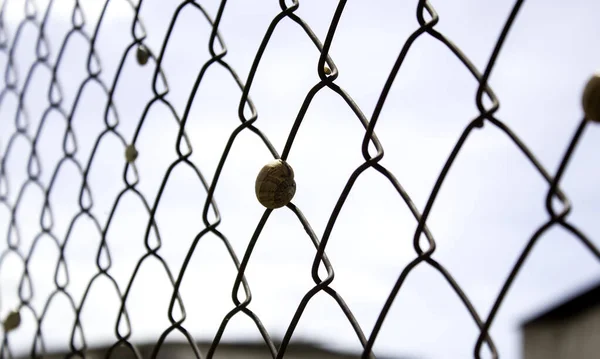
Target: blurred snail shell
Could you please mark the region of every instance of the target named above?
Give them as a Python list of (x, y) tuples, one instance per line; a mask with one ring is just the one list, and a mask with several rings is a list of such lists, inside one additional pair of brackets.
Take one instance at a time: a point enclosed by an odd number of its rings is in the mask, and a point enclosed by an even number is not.
[(20, 325), (21, 320), (20, 313), (17, 311), (11, 311), (5, 319), (3, 323), (3, 328), (5, 333), (10, 331), (16, 328)]
[(134, 145), (133, 144), (129, 144), (126, 148), (125, 153), (126, 161), (130, 163), (132, 163), (136, 160), (138, 156), (138, 152)]
[(587, 83), (583, 92), (582, 99), (582, 105), (587, 119), (596, 122), (600, 122), (600, 72), (597, 72), (589, 79)]
[(296, 189), (296, 184), (294, 180), (294, 172), (290, 165), (281, 159), (277, 159), (268, 163), (262, 168), (257, 177), (255, 185), (255, 190), (258, 201), (264, 206), (270, 209), (280, 208), (288, 204), (294, 196)]
[(136, 56), (137, 60), (140, 65), (144, 65), (147, 63), (150, 56), (149, 51), (144, 44), (140, 44), (137, 49)]

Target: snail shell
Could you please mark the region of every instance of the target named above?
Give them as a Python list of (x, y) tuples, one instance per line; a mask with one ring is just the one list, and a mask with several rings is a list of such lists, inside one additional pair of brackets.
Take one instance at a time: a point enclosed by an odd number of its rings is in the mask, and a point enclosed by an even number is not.
[(281, 159), (277, 159), (265, 165), (258, 174), (255, 185), (255, 190), (258, 201), (264, 206), (270, 209), (280, 208), (288, 204), (294, 196), (296, 189), (296, 184), (294, 180), (294, 172), (290, 165)]
[(3, 328), (5, 333), (10, 331), (16, 328), (20, 325), (21, 320), (20, 313), (17, 311), (11, 311), (5, 319), (3, 323)]
[(147, 63), (150, 56), (149, 51), (145, 45), (139, 45), (137, 49), (136, 56), (137, 60), (140, 65), (144, 65)]
[(130, 163), (132, 163), (136, 160), (138, 156), (138, 152), (134, 145), (133, 144), (129, 144), (126, 148), (125, 153), (126, 161)]
[(582, 99), (582, 105), (587, 119), (596, 122), (600, 122), (600, 72), (597, 72), (589, 79), (587, 83), (583, 92)]

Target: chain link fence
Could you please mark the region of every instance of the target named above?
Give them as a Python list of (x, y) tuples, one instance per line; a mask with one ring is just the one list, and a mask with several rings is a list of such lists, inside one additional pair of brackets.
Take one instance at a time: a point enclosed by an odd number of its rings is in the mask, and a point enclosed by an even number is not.
[[(88, 347), (81, 312), (93, 294), (91, 287), (100, 278), (108, 279), (119, 297), (120, 305), (114, 332), (115, 338), (106, 354), (110, 359), (117, 348), (126, 348), (137, 357), (141, 357), (134, 342), (127, 308), (137, 305), (127, 298), (142, 264), (149, 259), (160, 261), (171, 285), (167, 325), (155, 344), (151, 357), (156, 357), (167, 337), (175, 331), (183, 334), (197, 359), (214, 357), (230, 321), (239, 316), (250, 318), (274, 358), (283, 358), (305, 310), (315, 295), (325, 293), (335, 301), (346, 317), (363, 349), (362, 358), (375, 358), (374, 346), (394, 301), (410, 273), (417, 267), (428, 266), (440, 273), (467, 310), (480, 334), (473, 345), (474, 357), (500, 357), (490, 329), (514, 281), (538, 240), (553, 227), (562, 227), (600, 260), (600, 253), (592, 241), (568, 219), (572, 206), (559, 184), (586, 128), (593, 125), (587, 118), (581, 119), (556, 171), (546, 169), (522, 140), (496, 114), (501, 104), (488, 82), (507, 36), (524, 1), (515, 1), (484, 69), (479, 69), (458, 46), (436, 29), (440, 17), (430, 1), (414, 1), (418, 26), (404, 44), (380, 93), (372, 114), (365, 114), (349, 94), (335, 82), (340, 73), (330, 52), (347, 1), (338, 1), (325, 36), (321, 39), (298, 14), (299, 2), (279, 1), (280, 11), (272, 20), (254, 56), (247, 78), (241, 78), (227, 60), (227, 46), (218, 29), (229, 2), (222, 0), (212, 16), (201, 1), (183, 1), (176, 8), (160, 49), (145, 43), (147, 29), (138, 13), (148, 0), (121, 1), (133, 12), (129, 45), (124, 53), (111, 55), (119, 59), (115, 78), (108, 82), (101, 77), (103, 56), (96, 51), (96, 40), (111, 0), (102, 2), (101, 14), (93, 31), (86, 30), (86, 15), (79, 0), (68, 11), (72, 23), (58, 48), (52, 48), (47, 38), (49, 13), (66, 2), (52, 1), (42, 8), (36, 0), (5, 0), (0, 11), (0, 53), (4, 59), (4, 78), (0, 101), (0, 109), (7, 101), (17, 101), (14, 116), (3, 115), (0, 122), (14, 121), (14, 129), (0, 145), (0, 205), (8, 218), (0, 228), (6, 235), (0, 258), (0, 270), (5, 274), (15, 270), (2, 263), (16, 256), (23, 267), (18, 274), (18, 306), (9, 308), (0, 302), (2, 313), (12, 311), (5, 321), (1, 353), (2, 358), (14, 358), (11, 333), (28, 312), (35, 320), (35, 336), (31, 339), (30, 357), (42, 357), (46, 349), (42, 328), (49, 305), (57, 294), (67, 296), (75, 319), (71, 326), (70, 357), (84, 358)], [(502, 131), (547, 183), (546, 207), (548, 220), (536, 230), (517, 259), (487, 315), (478, 312), (469, 297), (446, 267), (433, 257), (437, 242), (427, 222), (442, 186), (459, 153), (474, 131), (484, 131), (492, 127)], [(324, 88), (333, 91), (353, 113), (365, 130), (360, 150), (364, 161), (350, 174), (327, 221), (323, 235), (316, 234), (310, 222), (293, 200), (281, 209), (266, 209), (256, 225), (246, 249), (241, 254), (219, 228), (222, 221), (215, 192), (233, 147), (241, 136), (255, 135), (275, 159), (287, 160), (313, 99)], [(468, 123), (448, 157), (421, 212), (396, 176), (381, 163), (385, 151), (377, 135), (377, 124), (393, 84), (415, 40), (425, 37), (433, 38), (454, 55), (478, 83), (475, 101), (479, 114)], [(399, 274), (371, 331), (361, 325), (344, 299), (333, 287), (335, 271), (326, 251), (332, 231), (353, 187), (365, 171), (376, 171), (388, 180), (418, 223), (412, 239), (416, 256)], [(281, 341), (273, 339), (257, 314), (251, 310), (251, 285), (245, 275), (260, 236), (273, 212), (286, 210), (292, 212), (314, 246), (314, 258), (310, 273), (315, 285), (303, 295)], [(311, 88), (297, 114), (283, 148), (280, 153), (265, 133), (258, 118), (259, 109), (253, 102), (250, 95), (257, 71), (270, 40), (283, 20), (295, 23), (311, 41), (319, 55), (316, 67), (320, 81)], [(222, 242), (237, 273), (232, 288), (232, 309), (224, 316), (208, 349), (201, 353), (193, 336), (186, 328), (186, 307), (197, 305), (179, 294), (184, 276), (193, 277), (188, 267), (200, 241), (211, 234)], [(240, 123), (229, 135), (215, 170), (210, 176), (192, 160), (193, 136), (186, 127), (192, 106), (209, 68), (221, 67), (239, 88), (238, 114)], [(201, 228), (189, 246), (180, 268), (175, 270), (163, 259), (161, 229), (155, 218), (168, 180), (178, 166), (191, 168), (207, 194), (202, 207)], [(208, 43), (209, 59), (194, 76), (195, 80), (182, 113), (169, 100), (168, 79), (161, 65), (178, 19), (188, 12), (200, 13), (211, 29)], [(148, 111), (158, 104), (164, 107), (179, 128), (175, 146), (177, 155), (164, 174), (157, 192), (150, 197), (139, 190), (136, 141), (144, 128)], [(110, 231), (119, 202), (127, 194), (139, 198), (148, 217), (144, 238), (134, 238), (144, 242), (145, 252), (137, 261), (126, 286), (120, 285), (113, 277), (110, 237), (119, 235)], [(152, 67), (152, 95), (136, 125), (133, 137), (124, 136), (119, 126), (123, 118), (113, 97), (124, 74), (125, 62), (135, 59), (140, 67)], [(94, 212), (94, 199), (106, 195), (95, 191), (88, 178), (95, 166), (108, 166), (95, 161), (103, 140), (110, 136), (117, 138), (125, 161), (122, 170), (123, 184), (104, 222)], [(77, 221), (84, 217), (92, 221), (101, 239), (97, 246), (96, 273), (89, 280), (82, 296), (75, 296), (71, 291), (66, 251)], [(77, 155), (82, 142), (77, 136), (72, 119), (86, 88), (92, 84), (101, 91), (103, 129), (93, 140), (89, 158), (83, 159)], [(51, 242), (60, 253), (54, 267), (54, 289), (43, 300), (45, 304), (41, 311), (31, 304), (36, 297), (30, 267), (35, 260), (43, 261), (34, 254), (42, 242)], [(78, 51), (86, 51), (87, 73), (74, 97), (72, 107), (64, 100), (61, 61), (68, 43), (76, 36), (82, 44)], [(78, 212), (69, 219), (69, 227), (65, 236), (58, 235), (54, 224), (61, 198), (56, 199), (53, 189), (61, 168), (68, 165), (76, 169), (73, 189), (77, 194)], [(37, 84), (34, 76), (42, 68), (50, 75), (46, 91), (48, 104), (37, 120), (30, 116), (24, 98)], [(52, 118), (60, 118), (65, 130), (60, 139), (62, 153), (54, 167), (46, 167), (41, 155), (46, 151), (40, 140), (54, 123)], [(11, 182), (8, 170), (11, 159), (19, 156), (15, 144), (24, 141), (28, 144), (26, 175), (22, 182)], [(17, 69), (24, 66), (18, 55), (22, 34), (35, 27), (37, 41), (29, 45), (35, 52), (35, 59), (20, 78)], [(25, 213), (19, 210), (22, 199), (31, 186), (44, 194), (38, 213)], [(20, 19), (15, 31), (9, 32), (6, 26), (5, 10), (12, 2), (24, 7), (24, 17)], [(20, 217), (34, 218), (39, 224), (35, 237), (28, 247), (23, 242)], [(47, 182), (41, 180), (42, 172), (50, 176)], [(597, 92), (591, 101), (597, 105)], [(120, 166), (120, 159), (109, 165)]]

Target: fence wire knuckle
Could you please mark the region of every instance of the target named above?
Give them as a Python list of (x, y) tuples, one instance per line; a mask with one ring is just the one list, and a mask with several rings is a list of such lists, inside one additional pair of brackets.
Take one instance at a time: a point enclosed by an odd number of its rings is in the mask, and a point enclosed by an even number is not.
[[(81, 314), (89, 300), (93, 286), (100, 279), (108, 280), (120, 302), (114, 333), (115, 339), (106, 353), (107, 358), (118, 357), (116, 349), (124, 349), (137, 358), (143, 358), (135, 343), (131, 342), (132, 330), (128, 309), (136, 304), (127, 300), (140, 269), (147, 260), (157, 260), (164, 270), (171, 287), (167, 316), (170, 324), (159, 336), (151, 356), (155, 359), (170, 333), (179, 332), (186, 338), (196, 358), (213, 358), (231, 319), (243, 315), (251, 319), (273, 358), (283, 358), (305, 309), (316, 294), (325, 293), (335, 301), (347, 319), (363, 349), (362, 358), (376, 358), (372, 348), (407, 277), (417, 266), (430, 266), (442, 276), (469, 313), (479, 332), (473, 349), (474, 357), (480, 358), (485, 347), (494, 359), (500, 356), (489, 331), (510, 288), (537, 241), (551, 228), (561, 226), (600, 260), (600, 250), (567, 218), (573, 206), (560, 187), (560, 181), (588, 123), (585, 118), (581, 120), (555, 174), (550, 174), (521, 139), (496, 114), (501, 104), (488, 82), (507, 36), (524, 1), (516, 1), (498, 37), (486, 67), (480, 71), (458, 46), (435, 28), (441, 18), (430, 1), (416, 1), (417, 26), (402, 46), (370, 116), (364, 114), (348, 92), (335, 83), (340, 72), (329, 52), (347, 1), (339, 0), (325, 38), (321, 40), (297, 13), (299, 1), (279, 1), (280, 11), (269, 24), (254, 56), (247, 78), (243, 80), (227, 61), (228, 50), (218, 26), (227, 10), (227, 0), (221, 0), (214, 18), (198, 1), (182, 1), (173, 13), (160, 48), (152, 48), (145, 42), (147, 31), (139, 10), (150, 0), (126, 1), (131, 11), (130, 39), (111, 81), (102, 80), (102, 55), (96, 51), (96, 42), (111, 0), (106, 0), (93, 31), (86, 30), (87, 20), (79, 0), (73, 6), (68, 30), (57, 48), (52, 50), (47, 33), (49, 15), (58, 1), (52, 1), (41, 11), (34, 0), (23, 1), (24, 15), (11, 35), (5, 23), (7, 4), (20, 0), (5, 0), (0, 10), (0, 56), (5, 58), (4, 81), (0, 96), (0, 109), (11, 96), (17, 101), (14, 128), (6, 143), (0, 143), (0, 205), (9, 215), (5, 244), (0, 255), (0, 271), (12, 271), (4, 265), (8, 257), (18, 258), (23, 267), (18, 286), (19, 310), (23, 315), (32, 315), (37, 322), (30, 352), (32, 358), (42, 357), (46, 351), (46, 343), (41, 329), (51, 303), (58, 296), (66, 296), (75, 318), (71, 328), (68, 358), (85, 358), (88, 346)], [(237, 254), (225, 233), (220, 232), (221, 217), (215, 191), (234, 144), (241, 133), (250, 132), (258, 138), (274, 158), (287, 159), (294, 147), (294, 141), (314, 97), (326, 88), (338, 95), (351, 110), (364, 129), (361, 151), (364, 161), (350, 175), (330, 215), (322, 236), (316, 234), (301, 209), (292, 203), (286, 205), (304, 229), (315, 250), (311, 273), (314, 285), (300, 301), (281, 341), (277, 342), (250, 308), (252, 297), (251, 286), (245, 274), (262, 231), (273, 212), (267, 208), (257, 224), (245, 251)], [(478, 313), (468, 296), (444, 265), (434, 258), (437, 242), (427, 222), (442, 186), (462, 148), (474, 130), (483, 130), (492, 126), (498, 128), (518, 149), (548, 185), (545, 206), (548, 216), (526, 243), (499, 292), (488, 315)], [(479, 114), (471, 119), (456, 142), (437, 178), (421, 213), (398, 178), (382, 164), (384, 145), (376, 135), (376, 125), (394, 82), (412, 45), (419, 39), (428, 36), (438, 41), (459, 60), (478, 84), (474, 100)], [(417, 224), (413, 239), (415, 256), (400, 272), (382, 308), (371, 332), (365, 332), (344, 299), (335, 289), (335, 271), (325, 251), (337, 219), (357, 179), (367, 170), (376, 171), (388, 180), (410, 211)], [(262, 130), (258, 110), (249, 95), (264, 54), (268, 51), (270, 39), (283, 21), (294, 22), (320, 53), (317, 65), (319, 81), (308, 91), (293, 123), (281, 155)], [(135, 145), (152, 106), (165, 105), (178, 128), (175, 146), (177, 158), (168, 166), (152, 201), (138, 190), (139, 175), (134, 161), (126, 163), (122, 173), (123, 184), (104, 223), (93, 213), (95, 193), (88, 179), (103, 139), (114, 135), (125, 149), (129, 144)], [(206, 353), (202, 353), (192, 334), (185, 327), (186, 311), (180, 289), (185, 276), (193, 276), (188, 267), (200, 241), (207, 236), (217, 237), (225, 248), (237, 272), (231, 291), (232, 308), (224, 317)], [(238, 125), (230, 134), (215, 171), (209, 177), (191, 160), (192, 142), (186, 128), (196, 94), (209, 68), (216, 66), (223, 68), (239, 88)], [(190, 244), (179, 271), (173, 271), (161, 254), (162, 236), (155, 217), (166, 186), (176, 167), (190, 167), (207, 195), (202, 207), (202, 228)], [(162, 63), (174, 28), (183, 12), (198, 12), (211, 28), (207, 44), (210, 57), (199, 70), (182, 113), (178, 113), (167, 97), (170, 91)], [(126, 286), (119, 285), (110, 272), (113, 262), (107, 237), (118, 206), (125, 193), (140, 200), (148, 217), (143, 240), (146, 252), (138, 259)], [(135, 59), (137, 51), (147, 51), (147, 65), (153, 68), (151, 87), (152, 97), (147, 101), (130, 142), (119, 127), (121, 116), (114, 99), (126, 60)], [(71, 291), (66, 249), (72, 238), (75, 225), (80, 218), (88, 218), (94, 225), (101, 241), (97, 244), (96, 269), (81, 297), (75, 297)], [(86, 162), (78, 158), (79, 140), (72, 121), (85, 89), (94, 85), (102, 94), (104, 128), (96, 138)], [(30, 269), (33, 256), (41, 241), (51, 241), (58, 251), (53, 289), (40, 311), (32, 303), (36, 295)], [(77, 174), (78, 212), (72, 216), (64, 237), (58, 234), (55, 224), (55, 183), (63, 167), (75, 167)], [(68, 44), (75, 36), (86, 43), (86, 77), (79, 85), (71, 106), (67, 105), (63, 95), (64, 81), (61, 77), (62, 61)], [(25, 215), (19, 211), (25, 193), (31, 185), (44, 194), (40, 212), (25, 214), (39, 217), (39, 231), (28, 249), (23, 244), (19, 218)], [(48, 128), (51, 116), (60, 117), (65, 126), (62, 142), (62, 155), (54, 168), (46, 167), (39, 156), (44, 150), (38, 141)], [(38, 72), (50, 73), (46, 107), (40, 118), (32, 121), (25, 105), (27, 94)], [(8, 164), (20, 141), (25, 141), (30, 148), (24, 183), (9, 182)], [(15, 53), (27, 26), (37, 30), (33, 63), (24, 73)], [(0, 357), (13, 358), (10, 335), (4, 333)], [(40, 179), (42, 172), (51, 174), (47, 185)], [(489, 101), (490, 105), (484, 105), (484, 95)], [(51, 60), (55, 49), (56, 61)]]

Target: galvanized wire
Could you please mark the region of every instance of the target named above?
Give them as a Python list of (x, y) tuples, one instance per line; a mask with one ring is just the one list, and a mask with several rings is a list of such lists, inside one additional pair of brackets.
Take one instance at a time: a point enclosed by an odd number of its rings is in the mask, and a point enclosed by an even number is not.
[[(0, 105), (10, 96), (18, 98), (18, 108), (14, 119), (15, 129), (1, 154), (0, 179), (0, 205), (8, 209), (11, 218), (6, 237), (6, 248), (0, 255), (0, 267), (9, 253), (18, 256), (24, 265), (19, 287), (20, 311), (30, 311), (37, 319), (37, 334), (30, 352), (32, 358), (41, 357), (46, 349), (41, 327), (52, 299), (59, 293), (67, 297), (75, 314), (68, 357), (84, 358), (88, 348), (80, 315), (95, 281), (104, 277), (112, 283), (121, 303), (114, 334), (116, 339), (106, 354), (107, 358), (114, 357), (114, 349), (127, 347), (135, 357), (142, 358), (135, 344), (130, 342), (131, 330), (127, 308), (136, 304), (127, 301), (131, 288), (141, 266), (147, 259), (154, 258), (162, 264), (172, 286), (168, 316), (170, 323), (158, 340), (151, 356), (155, 358), (168, 335), (176, 330), (184, 335), (197, 358), (212, 358), (231, 319), (237, 315), (245, 315), (254, 322), (273, 358), (284, 358), (287, 348), (305, 309), (315, 295), (323, 291), (333, 298), (346, 316), (363, 348), (362, 358), (374, 358), (373, 347), (390, 309), (407, 276), (419, 265), (431, 266), (445, 278), (470, 314), (480, 333), (474, 345), (474, 357), (479, 358), (485, 345), (493, 358), (500, 357), (489, 330), (511, 286), (535, 244), (544, 233), (554, 226), (561, 226), (579, 240), (600, 260), (600, 251), (584, 234), (567, 220), (572, 206), (559, 185), (573, 152), (589, 121), (583, 118), (554, 175), (549, 173), (523, 141), (495, 115), (500, 102), (487, 82), (523, 1), (516, 1), (482, 73), (460, 48), (435, 28), (440, 19), (431, 2), (422, 0), (416, 3), (418, 26), (404, 44), (381, 92), (371, 117), (364, 114), (348, 93), (336, 84), (338, 69), (328, 54), (347, 1), (340, 0), (323, 42), (312, 30), (308, 23), (295, 14), (300, 2), (279, 0), (281, 11), (271, 22), (255, 55), (247, 79), (241, 79), (226, 60), (227, 48), (218, 29), (228, 1), (222, 0), (214, 18), (196, 1), (182, 1), (175, 10), (160, 49), (152, 49), (145, 43), (146, 33), (139, 12), (144, 0), (136, 4), (126, 0), (136, 14), (132, 18), (130, 44), (122, 55), (114, 80), (108, 84), (100, 78), (101, 59), (94, 46), (110, 0), (106, 0), (94, 33), (84, 31), (86, 20), (78, 0), (73, 8), (71, 26), (60, 46), (56, 60), (52, 64), (46, 34), (48, 15), (56, 2), (52, 1), (41, 15), (34, 0), (24, 1), (26, 15), (19, 23), (14, 34), (9, 34), (4, 23), (6, 0), (0, 11), (0, 51), (7, 59)], [(300, 209), (292, 203), (286, 205), (302, 225), (315, 248), (312, 275), (314, 285), (301, 300), (280, 344), (276, 345), (257, 315), (249, 308), (252, 298), (245, 272), (259, 237), (272, 212), (267, 209), (258, 223), (245, 252), (240, 257), (219, 227), (221, 218), (214, 196), (216, 187), (233, 145), (243, 131), (255, 133), (274, 158), (287, 159), (293, 147), (294, 140), (315, 95), (324, 88), (329, 88), (341, 97), (365, 129), (362, 145), (363, 162), (350, 176), (330, 216), (323, 235), (317, 235)], [(461, 149), (472, 132), (491, 126), (500, 129), (519, 149), (548, 184), (546, 203), (548, 219), (533, 235), (519, 256), (487, 316), (481, 315), (449, 271), (433, 257), (436, 247), (434, 236), (427, 227), (427, 221), (443, 183)], [(396, 77), (415, 40), (428, 35), (440, 42), (459, 59), (479, 84), (475, 98), (479, 114), (466, 126), (443, 167), (421, 214), (395, 175), (380, 163), (385, 153), (375, 131), (378, 120)], [(337, 219), (356, 180), (371, 167), (388, 179), (418, 222), (414, 237), (415, 257), (401, 272), (387, 299), (371, 333), (365, 332), (340, 294), (333, 289), (334, 270), (326, 254), (327, 244)], [(94, 188), (89, 187), (88, 176), (101, 141), (107, 135), (115, 135), (125, 147), (130, 145), (119, 129), (119, 113), (113, 101), (125, 61), (136, 53), (142, 44), (148, 52), (149, 60), (154, 66), (152, 94), (138, 123), (131, 145), (135, 144), (150, 108), (157, 103), (165, 104), (179, 128), (176, 144), (177, 159), (166, 170), (153, 204), (137, 189), (138, 175), (134, 162), (126, 164), (123, 173), (123, 188), (115, 199), (107, 221), (104, 225), (92, 214)], [(249, 95), (256, 73), (271, 37), (283, 19), (290, 19), (302, 29), (320, 53), (317, 69), (320, 80), (308, 93), (297, 115), (281, 155), (260, 129), (256, 109)], [(207, 352), (202, 354), (193, 337), (185, 328), (186, 312), (179, 291), (188, 267), (199, 241), (211, 232), (221, 240), (237, 270), (237, 274), (232, 291), (233, 308), (224, 318)], [(220, 66), (228, 72), (241, 91), (238, 112), (240, 125), (232, 131), (210, 183), (191, 159), (192, 146), (186, 132), (186, 124), (198, 89), (211, 66)], [(193, 170), (207, 193), (202, 216), (204, 228), (193, 239), (178, 274), (173, 272), (161, 255), (161, 235), (154, 219), (167, 182), (176, 166), (187, 166)], [(199, 11), (212, 28), (208, 43), (210, 57), (198, 72), (181, 118), (166, 97), (169, 90), (162, 66), (163, 58), (173, 30), (181, 14), (188, 11)], [(106, 238), (119, 202), (127, 192), (141, 199), (149, 216), (144, 238), (146, 253), (139, 259), (126, 287), (120, 287), (108, 271), (112, 266), (110, 251)], [(93, 221), (101, 238), (97, 254), (97, 272), (90, 280), (82, 297), (75, 299), (69, 290), (69, 271), (65, 259), (65, 247), (69, 241), (75, 223), (82, 216)], [(99, 85), (105, 96), (104, 129), (97, 138), (87, 164), (75, 158), (78, 142), (72, 126), (72, 118), (85, 87), (91, 83)], [(65, 238), (55, 235), (53, 207), (50, 198), (59, 171), (67, 162), (75, 165), (81, 178), (79, 193), (79, 212), (72, 217)], [(42, 237), (51, 237), (60, 254), (56, 267), (54, 291), (48, 296), (44, 309), (38, 313), (31, 304), (34, 293), (29, 267), (33, 252)], [(87, 56), (87, 77), (80, 85), (72, 108), (67, 108), (63, 101), (61, 80), (58, 72), (68, 41), (75, 36), (83, 38), (89, 45)], [(43, 167), (38, 154), (42, 150), (37, 144), (51, 113), (61, 115), (66, 125), (63, 141), (63, 156), (55, 167), (49, 185), (42, 184), (39, 177)], [(22, 247), (16, 216), (25, 191), (30, 186), (38, 187), (45, 196), (40, 215), (40, 230), (27, 253)], [(39, 66), (52, 74), (47, 96), (49, 104), (36, 128), (32, 128), (23, 99)], [(33, 26), (37, 29), (36, 58), (22, 82), (17, 77), (18, 60), (14, 52), (25, 26)], [(11, 158), (14, 142), (21, 138), (32, 147), (28, 159), (28, 176), (22, 184), (7, 183), (6, 163)], [(13, 357), (7, 333), (5, 333), (0, 352), (2, 358)], [(323, 278), (317, 273), (322, 264), (328, 275)], [(9, 189), (18, 193), (14, 202), (10, 202)], [(492, 102), (490, 106), (484, 106), (484, 95)], [(562, 208), (554, 209), (553, 200), (561, 203)], [(152, 231), (158, 240), (150, 241)]]

